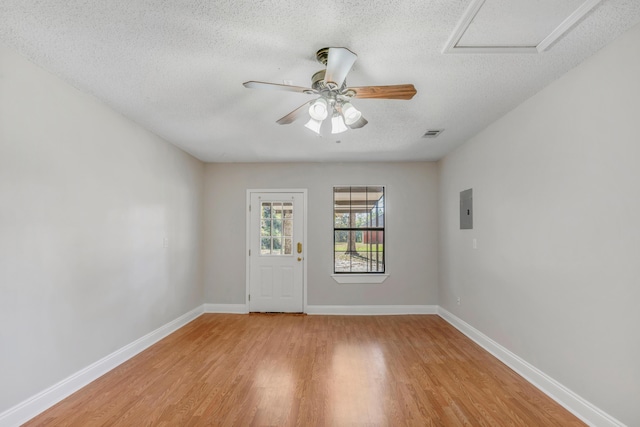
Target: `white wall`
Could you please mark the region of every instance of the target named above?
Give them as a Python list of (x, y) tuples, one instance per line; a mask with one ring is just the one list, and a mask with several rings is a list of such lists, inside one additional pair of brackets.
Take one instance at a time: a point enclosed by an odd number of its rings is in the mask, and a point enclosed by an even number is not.
[[(440, 305), (467, 322), (603, 410), (630, 426), (640, 424), (640, 262), (640, 25), (512, 111), (441, 162), (441, 224)], [(473, 187), (474, 230), (459, 230), (459, 192)], [(472, 249), (472, 238), (477, 238), (478, 249)]]
[[(437, 164), (424, 163), (359, 163), (253, 164), (207, 164), (205, 175), (205, 220), (204, 271), (205, 303), (245, 304), (245, 249), (246, 189), (308, 188), (308, 234), (307, 239), (308, 305), (424, 305), (437, 304)], [(334, 185), (347, 185), (351, 184), (381, 184), (386, 186), (386, 269), (390, 276), (383, 284), (337, 284), (331, 277), (333, 266), (332, 190)]]
[[(152, 135), (89, 96), (83, 94), (10, 51), (0, 47), (0, 413), (201, 304), (202, 290), (199, 259), (204, 164)], [(169, 239), (169, 248), (162, 248), (165, 236)]]

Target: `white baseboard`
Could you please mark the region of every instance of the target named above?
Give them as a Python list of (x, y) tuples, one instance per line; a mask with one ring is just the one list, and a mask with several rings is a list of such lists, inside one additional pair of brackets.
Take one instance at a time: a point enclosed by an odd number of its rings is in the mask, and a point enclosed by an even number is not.
[(204, 304), (204, 313), (217, 313), (240, 314), (246, 314), (249, 312), (248, 305), (244, 304)]
[(306, 314), (327, 315), (391, 315), (414, 314), (438, 314), (438, 306), (434, 305), (341, 305), (337, 306), (329, 305), (308, 305), (306, 309)]
[(529, 363), (496, 342), (442, 307), (438, 307), (438, 314), (445, 320), (461, 332), (508, 366), (536, 387), (575, 415), (588, 425), (602, 427), (620, 427), (625, 425), (584, 399)]
[(106, 373), (193, 320), (203, 313), (203, 306), (200, 306), (114, 352), (37, 394), (0, 414), (0, 427), (11, 427), (18, 426), (39, 414)]

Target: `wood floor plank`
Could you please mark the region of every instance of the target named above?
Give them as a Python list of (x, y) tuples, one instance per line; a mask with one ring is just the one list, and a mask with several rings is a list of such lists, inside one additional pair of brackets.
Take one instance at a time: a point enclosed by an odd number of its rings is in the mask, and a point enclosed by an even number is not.
[(205, 314), (28, 422), (26, 426), (427, 426), (583, 426), (579, 420), (436, 315), (380, 316), (297, 316), (281, 314), (257, 314), (245, 315)]

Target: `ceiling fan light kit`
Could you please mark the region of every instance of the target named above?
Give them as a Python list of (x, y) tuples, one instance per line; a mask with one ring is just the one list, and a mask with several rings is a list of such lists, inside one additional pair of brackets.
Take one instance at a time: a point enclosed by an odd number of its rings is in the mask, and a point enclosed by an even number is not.
[(365, 126), (368, 122), (356, 108), (350, 102), (352, 98), (399, 99), (410, 100), (416, 93), (415, 87), (411, 84), (381, 86), (347, 87), (346, 78), (357, 58), (356, 54), (343, 47), (329, 47), (318, 50), (316, 54), (317, 61), (327, 67), (315, 73), (311, 80), (311, 88), (283, 84), (279, 84), (255, 81), (249, 81), (242, 84), (248, 88), (272, 89), (295, 92), (310, 95), (320, 95), (315, 100), (309, 101), (288, 114), (277, 121), (278, 124), (289, 124), (308, 112), (310, 119), (304, 126), (320, 136), (323, 121), (331, 115), (332, 134), (340, 133), (350, 129), (357, 129)]

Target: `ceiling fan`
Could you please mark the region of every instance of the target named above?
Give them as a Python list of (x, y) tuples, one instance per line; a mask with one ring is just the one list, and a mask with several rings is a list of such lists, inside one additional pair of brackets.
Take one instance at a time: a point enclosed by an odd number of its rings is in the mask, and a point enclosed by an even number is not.
[(410, 100), (416, 93), (415, 87), (411, 84), (380, 86), (348, 87), (346, 83), (346, 77), (356, 60), (358, 55), (343, 47), (327, 47), (317, 51), (316, 60), (327, 67), (315, 73), (311, 80), (311, 88), (282, 84), (253, 81), (242, 83), (245, 87), (250, 88), (269, 89), (296, 92), (311, 95), (319, 95), (319, 97), (307, 102), (278, 120), (277, 124), (290, 124), (308, 111), (310, 119), (305, 126), (319, 135), (322, 123), (327, 117), (331, 116), (332, 133), (341, 133), (349, 129), (356, 129), (365, 126), (368, 122), (356, 108), (351, 103), (352, 98), (396, 99)]

